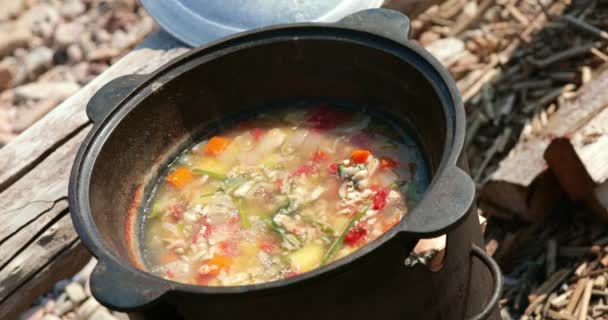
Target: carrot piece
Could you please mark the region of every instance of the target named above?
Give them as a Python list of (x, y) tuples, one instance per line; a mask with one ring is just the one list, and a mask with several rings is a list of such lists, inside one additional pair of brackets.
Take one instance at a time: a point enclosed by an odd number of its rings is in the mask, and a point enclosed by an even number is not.
[(361, 150), (354, 150), (351, 155), (352, 160), (356, 163), (359, 164), (367, 162), (368, 157), (372, 154), (371, 153), (369, 150), (365, 150), (359, 149)]
[(230, 139), (228, 138), (223, 137), (219, 136), (213, 136), (209, 141), (205, 147), (205, 152), (210, 155), (217, 155), (221, 153), (226, 149), (230, 142)]
[(397, 162), (394, 160), (388, 157), (382, 157), (380, 161), (380, 166), (382, 169), (387, 168), (393, 168), (397, 166)]
[(194, 177), (190, 170), (184, 167), (181, 167), (176, 169), (167, 176), (166, 180), (175, 187), (179, 189), (180, 189), (193, 180)]
[[(218, 275), (222, 270), (226, 269), (231, 265), (232, 261), (230, 257), (218, 255), (215, 255), (200, 268), (203, 270), (199, 270), (199, 274), (204, 275)], [(202, 268), (205, 267), (207, 268)]]
[(179, 258), (177, 254), (171, 251), (163, 254), (159, 257), (159, 261), (161, 265), (165, 265), (175, 261)]
[(328, 159), (328, 155), (322, 150), (318, 150), (312, 154), (312, 158), (314, 162), (320, 162)]

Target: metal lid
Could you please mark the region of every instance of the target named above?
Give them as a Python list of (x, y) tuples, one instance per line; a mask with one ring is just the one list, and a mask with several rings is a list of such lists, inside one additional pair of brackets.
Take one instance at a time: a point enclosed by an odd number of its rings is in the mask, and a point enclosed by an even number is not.
[(166, 31), (187, 44), (195, 47), (231, 34), (260, 27), (276, 24), (300, 22), (333, 22), (357, 11), (379, 7), (383, 4), (383, 0), (139, 0), (148, 12)]

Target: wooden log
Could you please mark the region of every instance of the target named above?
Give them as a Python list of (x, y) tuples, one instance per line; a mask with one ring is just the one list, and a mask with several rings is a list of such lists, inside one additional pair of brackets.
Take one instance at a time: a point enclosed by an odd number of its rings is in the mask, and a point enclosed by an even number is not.
[(582, 202), (601, 220), (608, 221), (608, 163), (608, 111), (608, 94), (605, 89), (608, 85), (608, 67), (581, 89), (577, 99), (563, 107), (568, 111), (568, 117), (573, 121), (563, 124), (558, 136), (557, 133), (545, 152), (544, 156), (550, 168), (565, 191), (572, 200)]
[[(507, 157), (500, 164), (498, 170), (491, 175), (488, 181), (482, 188), (480, 194), (480, 205), (483, 211), (487, 207), (489, 212), (496, 211), (497, 207), (518, 214), (523, 218), (530, 221), (540, 221), (551, 211), (563, 194), (564, 189), (575, 200), (596, 199), (596, 203), (589, 201), (585, 202), (592, 208), (601, 211), (608, 206), (598, 205), (599, 195), (591, 199), (591, 194), (608, 191), (608, 186), (602, 188), (601, 184), (608, 178), (608, 165), (603, 161), (597, 161), (603, 155), (598, 153), (600, 149), (606, 150), (604, 143), (608, 143), (608, 138), (594, 141), (595, 146), (584, 145), (588, 140), (584, 134), (586, 125), (595, 117), (599, 119), (589, 125), (602, 126), (608, 130), (608, 114), (601, 113), (608, 105), (608, 93), (605, 89), (608, 85), (608, 69), (602, 71), (591, 81), (580, 89), (577, 98), (571, 102), (564, 103), (541, 130), (528, 136), (523, 136)], [(581, 153), (588, 162), (575, 161), (584, 148), (586, 153)], [(591, 172), (592, 176), (583, 174), (586, 171)], [(602, 198), (608, 203), (608, 196)]]
[(89, 99), (102, 85), (119, 76), (126, 74), (151, 72), (187, 50), (184, 46), (160, 30), (148, 37), (140, 46), (120, 60), (73, 96), (65, 101), (0, 150), (0, 319), (14, 319), (54, 283), (75, 273), (87, 262), (90, 256), (79, 241), (70, 221), (67, 199), (68, 180), (73, 160), (80, 144), (92, 126), (85, 113), (85, 107)]

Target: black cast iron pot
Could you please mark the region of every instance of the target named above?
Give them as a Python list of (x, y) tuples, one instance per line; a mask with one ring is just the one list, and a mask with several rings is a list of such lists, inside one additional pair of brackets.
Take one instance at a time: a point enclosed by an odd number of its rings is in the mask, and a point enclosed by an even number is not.
[[(377, 9), (360, 12), (334, 24), (301, 24), (273, 27), (237, 35), (189, 52), (150, 75), (130, 75), (115, 80), (103, 87), (90, 101), (86, 112), (95, 125), (77, 154), (70, 181), (70, 204), (74, 226), (86, 246), (99, 261), (92, 275), (91, 288), (94, 296), (105, 305), (118, 310), (145, 308), (159, 302), (172, 305), (183, 315), (196, 315), (206, 318), (231, 319), (236, 317), (310, 319), (385, 317), (391, 319), (410, 317), (418, 319), (426, 318), (421, 308), (408, 301), (418, 295), (435, 293), (424, 291), (425, 284), (413, 283), (403, 262), (420, 238), (442, 234), (457, 226), (466, 216), (474, 197), (474, 184), (468, 174), (457, 166), (465, 133), (465, 118), (463, 106), (454, 83), (443, 67), (429, 54), (406, 39), (409, 24), (407, 17), (393, 11)], [(382, 236), (349, 256), (326, 266), (293, 278), (263, 284), (233, 287), (208, 287), (188, 285), (165, 280), (145, 271), (138, 242), (141, 224), (138, 213), (144, 205), (148, 185), (177, 150), (198, 137), (205, 128), (216, 127), (224, 117), (253, 112), (263, 106), (326, 100), (335, 101), (358, 109), (382, 112), (415, 135), (424, 151), (433, 180), (419, 203), (399, 224)], [(495, 293), (489, 307), (480, 315), (486, 317), (496, 299)]]

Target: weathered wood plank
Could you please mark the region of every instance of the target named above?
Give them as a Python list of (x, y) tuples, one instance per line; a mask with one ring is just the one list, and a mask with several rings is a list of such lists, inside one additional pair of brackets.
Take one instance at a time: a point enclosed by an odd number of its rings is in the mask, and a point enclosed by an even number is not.
[(608, 197), (605, 193), (606, 187), (601, 185), (608, 184), (608, 93), (605, 93), (605, 89), (608, 84), (608, 71), (605, 71), (593, 81), (603, 85), (604, 91), (590, 91), (586, 94), (582, 94), (572, 102), (572, 110), (577, 112), (570, 115), (569, 120), (580, 119), (576, 122), (570, 121), (571, 128), (566, 129), (550, 143), (545, 152), (544, 156), (549, 166), (570, 198), (583, 203), (594, 212), (596, 217), (608, 222)]
[(4, 319), (8, 320), (17, 319), (19, 315), (30, 307), (31, 303), (38, 297), (43, 294), (55, 283), (63, 279), (70, 277), (84, 267), (91, 257), (87, 250), (80, 241), (77, 240), (69, 245), (66, 249), (48, 263), (43, 269), (38, 271), (37, 273), (3, 301), (0, 305), (0, 319)]
[(87, 130), (82, 130), (73, 138), (49, 155), (46, 159), (7, 189), (0, 193), (0, 208), (8, 209), (0, 212), (0, 241), (6, 241), (7, 237), (11, 237), (16, 231), (22, 228), (38, 217), (58, 200), (67, 198), (68, 182), (72, 164), (76, 153), (82, 141), (89, 130), (87, 126)]
[(54, 224), (37, 237), (31, 245), (27, 249), (22, 251), (5, 266), (0, 272), (0, 302), (3, 301), (31, 277), (35, 275), (38, 271), (42, 269), (59, 254), (63, 251), (78, 239), (73, 227), (69, 214), (65, 211), (63, 216)]
[(141, 73), (149, 73), (187, 50), (183, 45), (172, 38), (162, 31), (158, 31), (145, 39), (142, 44), (88, 84), (77, 93), (64, 102), (7, 145), (0, 149), (0, 191), (5, 189), (34, 167), (43, 159), (47, 157), (51, 152), (73, 136), (89, 122), (84, 111), (86, 104), (92, 95), (101, 87), (112, 79), (126, 74)]
[(125, 74), (152, 72), (163, 64), (187, 50), (184, 46), (161, 31), (148, 37), (138, 48), (126, 56), (7, 145), (0, 150), (0, 215), (0, 319), (14, 318), (55, 282), (73, 274), (85, 264), (90, 256), (78, 240), (70, 219), (67, 206), (67, 186), (72, 163), (79, 146), (91, 127), (85, 113), (85, 107), (92, 95), (108, 81)]
[(604, 108), (608, 100), (608, 70), (603, 70), (590, 82), (579, 90), (578, 98), (564, 105), (550, 118), (548, 123), (541, 132), (521, 139), (505, 160), (501, 162), (499, 168), (490, 178), (480, 192), (481, 207), (499, 207), (519, 214), (524, 218), (530, 220), (540, 220), (554, 207), (562, 192), (559, 181), (547, 164), (543, 155), (551, 142), (557, 138), (567, 136), (575, 132), (599, 114)]
[(52, 223), (58, 219), (68, 208), (68, 204), (67, 200), (63, 199), (57, 202), (40, 202), (50, 206), (49, 208), (43, 207), (39, 210), (40, 214), (32, 221), (17, 231), (5, 241), (0, 243), (0, 270), (15, 256), (30, 244), (44, 229), (49, 227), (49, 223)]

